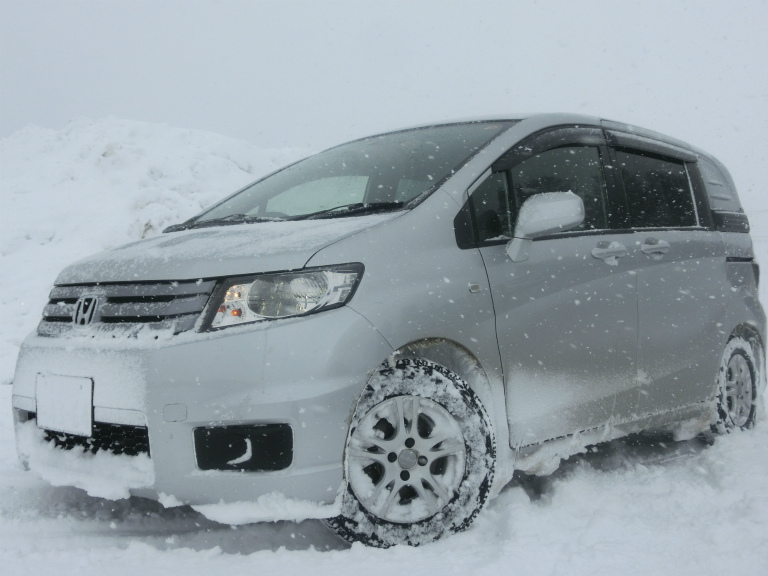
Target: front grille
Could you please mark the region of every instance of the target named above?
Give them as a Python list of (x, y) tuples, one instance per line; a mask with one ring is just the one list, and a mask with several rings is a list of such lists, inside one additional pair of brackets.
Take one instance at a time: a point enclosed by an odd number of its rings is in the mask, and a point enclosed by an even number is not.
[(130, 336), (136, 335), (140, 330), (148, 328), (155, 330), (172, 330), (174, 334), (190, 330), (205, 307), (215, 284), (214, 280), (198, 281), (128, 284), (99, 284), (56, 286), (51, 291), (38, 331), (40, 335), (52, 336), (76, 330), (107, 332), (113, 335), (120, 333)]
[[(130, 456), (136, 456), (140, 454), (149, 454), (149, 444), (148, 429), (143, 427), (94, 422), (92, 436), (88, 437), (48, 430), (45, 430), (45, 440), (54, 444), (58, 449), (71, 450), (78, 446), (85, 452), (97, 453), (99, 451), (106, 451), (116, 455), (124, 454)], [(35, 414), (30, 414), (30, 418), (34, 418)]]

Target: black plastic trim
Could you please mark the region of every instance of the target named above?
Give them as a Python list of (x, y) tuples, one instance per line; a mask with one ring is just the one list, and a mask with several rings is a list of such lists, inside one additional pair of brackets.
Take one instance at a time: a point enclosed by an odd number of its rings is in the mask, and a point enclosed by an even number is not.
[(601, 128), (593, 126), (565, 125), (564, 126), (550, 127), (525, 138), (516, 144), (495, 161), (492, 167), (494, 173), (506, 171), (525, 160), (544, 151), (564, 146), (605, 146), (606, 142), (605, 137)]
[(743, 233), (750, 233), (750, 228), (749, 221), (747, 215), (743, 213), (728, 212), (712, 211), (714, 229), (720, 232)]
[(599, 230), (584, 230), (560, 232), (553, 234), (538, 237), (533, 239), (534, 242), (538, 241), (587, 236), (621, 235), (622, 234), (633, 234), (637, 232), (636, 230), (618, 229), (601, 229)]
[(606, 130), (606, 138), (609, 144), (614, 147), (636, 150), (647, 152), (668, 158), (673, 158), (679, 161), (690, 162), (697, 162), (698, 158), (695, 154), (690, 151), (671, 144), (643, 136), (610, 130)]
[(199, 470), (243, 471), (262, 472), (285, 470), (293, 463), (293, 432), (290, 424), (278, 423), (276, 424), (255, 424), (194, 428), (193, 433), (196, 459)]
[(612, 212), (610, 216), (612, 225), (614, 229), (625, 230), (630, 230), (629, 207), (622, 177), (614, 148), (610, 146), (606, 146), (600, 153), (604, 152), (603, 166), (603, 170), (609, 201), (609, 205)]
[(714, 230), (714, 222), (708, 195), (706, 190), (706, 186), (697, 163), (686, 162), (685, 166), (693, 192), (695, 204), (699, 220), (700, 225), (710, 230)]
[(469, 198), (466, 201), (454, 219), (454, 231), (457, 245), (459, 249), (465, 250), (477, 247), (474, 228), (473, 229), (472, 217)]
[(589, 235), (593, 235), (597, 236), (606, 235), (637, 234), (641, 234), (653, 232), (680, 231), (709, 231), (705, 228), (700, 226), (694, 227), (646, 228), (630, 228), (598, 230), (585, 230), (561, 232), (545, 236), (541, 236), (533, 239), (533, 241), (557, 239), (558, 238), (566, 238)]
[[(150, 455), (149, 435), (147, 427), (98, 422), (93, 422), (92, 433), (90, 437), (44, 429), (45, 441), (51, 443), (57, 448), (65, 450), (71, 450), (77, 447), (84, 452), (96, 453), (100, 451), (104, 451), (119, 455), (136, 456), (142, 454)], [(27, 412), (27, 420), (36, 419), (36, 412)]]

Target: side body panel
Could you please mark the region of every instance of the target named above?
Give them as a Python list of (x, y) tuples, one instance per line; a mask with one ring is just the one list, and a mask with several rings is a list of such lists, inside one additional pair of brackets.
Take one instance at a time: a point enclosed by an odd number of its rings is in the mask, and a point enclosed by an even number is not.
[[(641, 414), (662, 412), (702, 402), (710, 397), (727, 330), (725, 326), (725, 302), (732, 297), (726, 285), (725, 253), (718, 233), (703, 230), (651, 231), (637, 231), (638, 299), (639, 327), (638, 353), (639, 387), (638, 410)], [(669, 251), (664, 254), (645, 254), (641, 248), (657, 241), (669, 243)]]
[(482, 249), (492, 287), (498, 323), (498, 334), (507, 389), (507, 406), (512, 446), (518, 447), (602, 426), (611, 422), (617, 400), (628, 413), (635, 409), (635, 373), (637, 317), (635, 294), (634, 260), (630, 254), (610, 264), (592, 256), (591, 251), (600, 242), (628, 244), (627, 236), (620, 234), (592, 234), (568, 238), (546, 239), (533, 242), (528, 261), (514, 263), (505, 253), (505, 246), (489, 246)]
[[(381, 228), (374, 228), (325, 248), (309, 261), (310, 266), (342, 262), (365, 261), (366, 270), (354, 298), (348, 305), (367, 319), (395, 350), (426, 339), (446, 339), (469, 351), (483, 367), (489, 381), (501, 383), (501, 370), (496, 342), (494, 313), (482, 258), (477, 250), (460, 250), (457, 246), (452, 224), (459, 207), (452, 198), (439, 191), (417, 208)], [(481, 399), (488, 408), (504, 400), (500, 386), (495, 390), (478, 390)]]

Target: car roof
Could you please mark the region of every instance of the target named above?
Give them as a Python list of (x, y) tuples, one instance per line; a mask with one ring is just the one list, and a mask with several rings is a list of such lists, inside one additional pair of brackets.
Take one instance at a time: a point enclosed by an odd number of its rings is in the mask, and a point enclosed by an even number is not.
[(714, 162), (725, 172), (725, 168), (717, 159), (707, 152), (684, 141), (662, 133), (631, 124), (590, 115), (554, 112), (555, 113), (504, 113), (445, 119), (401, 127), (379, 133), (380, 135), (415, 129), (454, 124), (478, 122), (515, 122), (518, 126), (529, 122), (534, 124), (540, 129), (562, 125), (580, 125), (601, 127), (607, 131), (619, 132), (642, 138), (646, 138), (664, 143), (687, 151), (695, 156), (708, 158)]
[(686, 142), (658, 132), (630, 124), (595, 116), (570, 113), (504, 113), (498, 114), (449, 119), (403, 127), (387, 132), (393, 132), (442, 125), (475, 122), (510, 121), (534, 121), (538, 124), (553, 126), (568, 124), (576, 124), (600, 126), (607, 130), (617, 131), (664, 142), (688, 150), (694, 151), (694, 147)]

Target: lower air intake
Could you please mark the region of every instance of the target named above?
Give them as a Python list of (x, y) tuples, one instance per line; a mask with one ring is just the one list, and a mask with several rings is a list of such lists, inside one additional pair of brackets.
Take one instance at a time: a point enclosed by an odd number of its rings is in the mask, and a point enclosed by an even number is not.
[[(95, 422), (93, 426), (93, 435), (89, 437), (53, 431), (45, 429), (45, 440), (52, 443), (58, 448), (66, 450), (71, 450), (77, 447), (86, 452), (96, 453), (100, 451), (105, 451), (117, 455), (124, 454), (130, 456), (136, 456), (140, 454), (149, 454), (149, 442), (148, 431), (146, 427), (130, 426)], [(34, 417), (34, 413), (29, 416)]]

